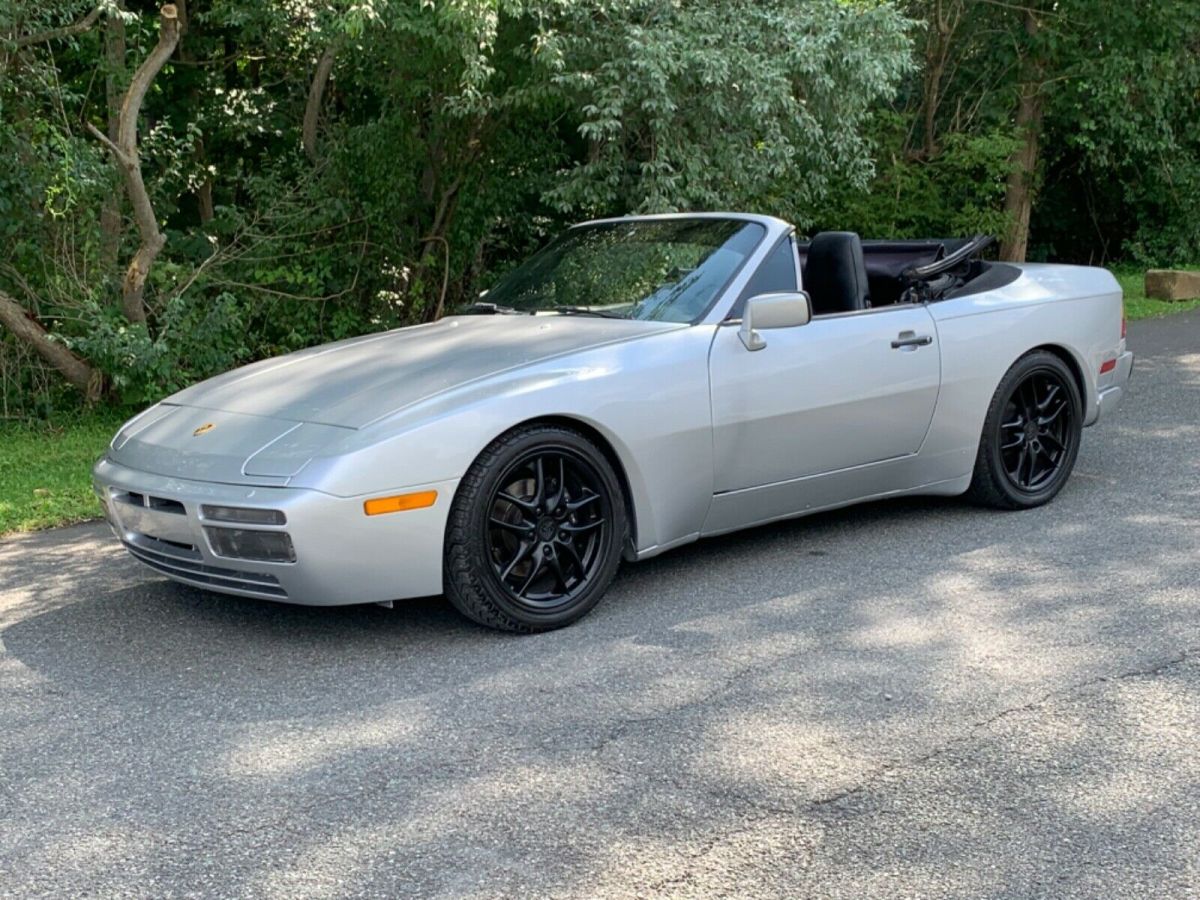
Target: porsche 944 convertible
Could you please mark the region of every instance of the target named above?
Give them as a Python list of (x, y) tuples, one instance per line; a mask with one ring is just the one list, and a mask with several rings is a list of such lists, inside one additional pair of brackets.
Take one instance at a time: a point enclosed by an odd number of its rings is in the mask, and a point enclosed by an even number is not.
[(1120, 286), (1105, 269), (1061, 265), (999, 263), (982, 258), (988, 239), (864, 242), (854, 233), (828, 232), (801, 242), (787, 222), (759, 215), (715, 213), (620, 218), (577, 225), (503, 278), (476, 301), (433, 323), (371, 334), (248, 365), (181, 391), (125, 423), (94, 470), (94, 485), (117, 538), (143, 564), (177, 581), (228, 594), (311, 605), (375, 603), (442, 593), (470, 619), (496, 628), (528, 632), (569, 625), (597, 604), (623, 560), (642, 560), (699, 538), (869, 500), (906, 495), (961, 495), (1002, 510), (1034, 507), (1053, 499), (1070, 476), (1085, 428), (1112, 414), (1131, 375)]

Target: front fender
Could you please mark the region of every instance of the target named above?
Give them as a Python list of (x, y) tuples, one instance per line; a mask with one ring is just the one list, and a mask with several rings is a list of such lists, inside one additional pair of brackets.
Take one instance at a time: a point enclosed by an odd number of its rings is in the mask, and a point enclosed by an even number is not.
[(407, 408), (346, 437), (314, 459), (288, 483), (341, 496), (379, 495), (402, 491), (405, 487), (461, 478), (480, 452), (500, 435), (525, 422), (549, 418), (575, 420), (595, 430), (610, 444), (624, 471), (636, 520), (637, 550), (641, 554), (697, 535), (713, 493), (713, 464), (707, 358), (714, 328), (694, 325), (645, 340), (600, 347), (484, 379)]

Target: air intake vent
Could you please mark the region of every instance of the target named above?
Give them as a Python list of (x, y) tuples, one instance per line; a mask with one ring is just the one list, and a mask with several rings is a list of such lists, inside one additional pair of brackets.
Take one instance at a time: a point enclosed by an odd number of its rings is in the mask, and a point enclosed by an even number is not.
[(112, 497), (113, 501), (167, 513), (182, 515), (186, 514), (184, 506), (181, 502), (172, 499), (157, 497), (136, 492), (115, 492)]

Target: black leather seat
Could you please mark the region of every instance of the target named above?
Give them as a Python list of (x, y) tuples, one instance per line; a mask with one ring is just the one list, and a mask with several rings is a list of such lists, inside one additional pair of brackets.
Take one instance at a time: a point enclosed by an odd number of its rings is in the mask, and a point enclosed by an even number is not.
[(862, 245), (859, 235), (851, 232), (822, 232), (814, 236), (810, 243), (803, 270), (803, 286), (810, 296), (814, 315), (862, 310), (870, 307), (869, 287)]

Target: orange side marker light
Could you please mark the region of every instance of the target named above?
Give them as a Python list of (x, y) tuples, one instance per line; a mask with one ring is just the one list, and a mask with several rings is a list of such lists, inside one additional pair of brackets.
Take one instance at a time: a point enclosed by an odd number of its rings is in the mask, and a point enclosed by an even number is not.
[(436, 501), (439, 493), (432, 490), (366, 500), (363, 505), (365, 514), (371, 516), (432, 507)]

